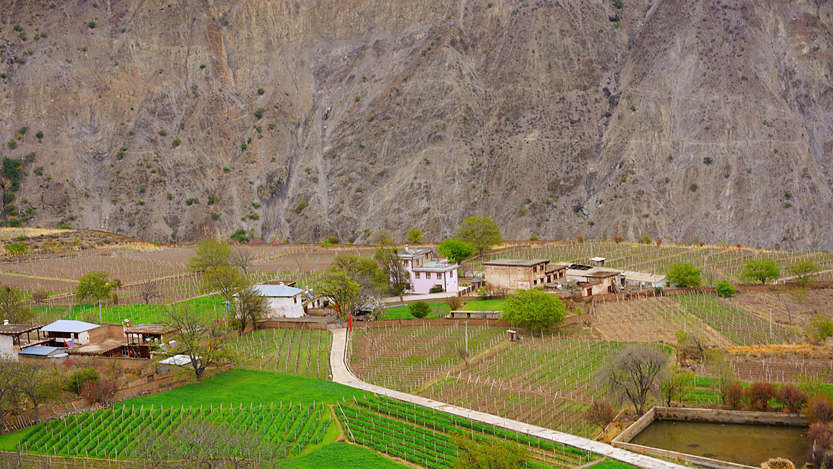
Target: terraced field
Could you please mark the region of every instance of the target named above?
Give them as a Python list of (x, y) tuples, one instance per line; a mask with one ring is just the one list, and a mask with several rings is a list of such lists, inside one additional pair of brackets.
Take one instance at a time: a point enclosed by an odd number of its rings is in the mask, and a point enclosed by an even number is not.
[(683, 308), (699, 318), (737, 345), (769, 344), (788, 343), (796, 339), (795, 333), (778, 325), (746, 312), (719, 298), (711, 295), (681, 295), (674, 298)]

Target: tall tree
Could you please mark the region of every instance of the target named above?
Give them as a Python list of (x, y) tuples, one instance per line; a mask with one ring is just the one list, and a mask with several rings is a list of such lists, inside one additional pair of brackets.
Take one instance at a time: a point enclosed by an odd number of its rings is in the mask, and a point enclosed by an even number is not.
[(693, 264), (687, 262), (683, 263), (678, 263), (671, 266), (666, 275), (669, 282), (674, 285), (685, 288), (695, 288), (701, 286), (701, 271), (695, 268)]
[(174, 305), (165, 308), (164, 313), (168, 323), (174, 326), (178, 331), (176, 338), (176, 345), (168, 354), (173, 355), (181, 354), (187, 356), (196, 378), (200, 380), (206, 368), (212, 365), (225, 362), (230, 358), (226, 349), (225, 330), (222, 321), (212, 321), (204, 315), (185, 306)]
[(741, 274), (742, 278), (748, 281), (759, 282), (765, 285), (768, 280), (777, 280), (780, 276), (780, 271), (773, 260), (769, 259), (755, 259), (747, 262), (746, 265)]
[(18, 366), (18, 371), (15, 377), (14, 377), (18, 393), (22, 396), (28, 399), (33, 408), (35, 422), (39, 421), (39, 407), (44, 401), (53, 397), (57, 396), (60, 390), (60, 385), (57, 374), (53, 368), (39, 365), (21, 363)]
[(803, 259), (798, 261), (797, 261), (790, 267), (789, 272), (795, 277), (795, 281), (800, 287), (805, 288), (810, 284), (813, 274), (817, 273), (820, 269), (818, 265), (814, 263), (811, 259)]
[(352, 254), (337, 254), (331, 265), (332, 269), (339, 270), (345, 272), (356, 282), (361, 286), (361, 296), (368, 298), (380, 296), (382, 290), (387, 286), (388, 282), (384, 272), (380, 269), (378, 264), (373, 258), (360, 256)]
[(463, 220), (456, 236), (475, 248), (481, 256), (485, 250), (489, 249), (493, 246), (502, 242), (503, 240), (501, 233), (496, 223), (488, 217), (484, 216), (472, 216)]
[(76, 298), (79, 302), (90, 301), (94, 303), (106, 300), (110, 297), (112, 290), (118, 286), (118, 282), (108, 280), (109, 273), (105, 271), (94, 271), (86, 274), (81, 277), (75, 291)]
[(629, 401), (638, 415), (643, 414), (648, 397), (652, 394), (657, 394), (663, 373), (669, 360), (668, 356), (657, 347), (652, 345), (644, 344), (640, 345), (631, 345), (615, 356), (599, 369), (597, 377), (601, 384), (607, 388), (612, 398), (618, 402)]
[(195, 272), (204, 272), (211, 269), (230, 264), (232, 256), (232, 248), (228, 242), (218, 240), (213, 238), (209, 238), (198, 243), (195, 250), (195, 254), (189, 261), (188, 265), (189, 269)]
[(22, 292), (12, 289), (7, 286), (0, 286), (0, 319), (7, 320), (11, 323), (23, 323), (31, 320), (33, 313), (31, 309), (25, 306)]
[(361, 285), (350, 277), (347, 273), (342, 270), (331, 268), (315, 284), (315, 290), (318, 295), (331, 298), (337, 310), (338, 318), (345, 318), (353, 313), (360, 303), (360, 298)]
[(233, 251), (230, 258), (230, 263), (242, 271), (244, 275), (247, 275), (252, 262), (254, 258), (253, 254), (248, 250), (244, 247), (240, 246), (236, 246)]
[(459, 264), (473, 253), (473, 248), (464, 241), (454, 238), (447, 238), (442, 241), (439, 246), (438, 251), (440, 255), (448, 259), (452, 262)]
[(257, 321), (264, 315), (268, 308), (267, 299), (250, 285), (238, 292), (235, 307), (235, 317), (238, 329), (239, 335), (243, 334), (248, 324), (252, 324), (254, 328), (257, 328)]
[(395, 295), (399, 296), (401, 301), (403, 301), (403, 294), (410, 286), (410, 275), (399, 256), (395, 248), (391, 248), (379, 247), (375, 253), (374, 258), (387, 279), (389, 290)]
[(526, 290), (521, 290), (507, 298), (502, 318), (520, 326), (536, 331), (544, 330), (563, 321), (566, 313), (565, 305), (556, 295), (544, 292), (541, 288)]
[(206, 291), (215, 292), (222, 296), (230, 306), (236, 294), (249, 285), (248, 281), (239, 269), (230, 265), (226, 264), (209, 269), (205, 271), (203, 276), (205, 284), (204, 287)]

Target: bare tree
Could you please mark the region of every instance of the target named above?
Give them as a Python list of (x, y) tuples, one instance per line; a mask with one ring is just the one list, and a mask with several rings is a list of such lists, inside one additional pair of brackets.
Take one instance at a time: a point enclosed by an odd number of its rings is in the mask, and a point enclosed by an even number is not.
[(259, 293), (251, 285), (238, 292), (237, 301), (235, 305), (235, 318), (238, 329), (239, 335), (243, 335), (248, 324), (250, 323), (257, 329), (257, 321), (264, 315), (268, 308), (266, 298)]
[(18, 401), (19, 391), (16, 378), (20, 368), (20, 364), (12, 362), (0, 361), (0, 422), (3, 422), (3, 418), (6, 406), (13, 407)]
[(147, 281), (149, 282), (142, 283), (139, 288), (139, 294), (145, 304), (149, 304), (151, 301), (159, 296), (159, 292), (156, 283), (152, 281)]
[(236, 246), (231, 256), (231, 264), (238, 268), (242, 271), (244, 275), (248, 275), (248, 271), (254, 258), (250, 251), (242, 247)]
[(640, 415), (644, 412), (646, 403), (650, 395), (658, 393), (659, 384), (669, 359), (667, 354), (655, 346), (646, 344), (629, 346), (599, 369), (597, 377), (600, 383), (607, 388), (612, 398), (618, 402), (628, 401), (634, 406), (634, 410)]
[(34, 420), (39, 422), (39, 405), (48, 399), (57, 395), (60, 389), (57, 374), (54, 369), (36, 365), (22, 363), (17, 366), (18, 370), (14, 377), (18, 393), (28, 399), (34, 410)]
[(168, 353), (172, 355), (179, 354), (187, 355), (196, 377), (199, 381), (208, 366), (228, 361), (228, 355), (224, 338), (226, 331), (221, 321), (216, 320), (212, 321), (206, 320), (202, 314), (183, 306), (172, 306), (166, 308), (165, 315), (169, 322), (178, 329), (179, 334), (176, 338), (176, 346)]
[(390, 291), (398, 296), (403, 302), (403, 294), (410, 286), (410, 274), (404, 266), (395, 248), (391, 248), (379, 247), (375, 253), (374, 258), (387, 279)]

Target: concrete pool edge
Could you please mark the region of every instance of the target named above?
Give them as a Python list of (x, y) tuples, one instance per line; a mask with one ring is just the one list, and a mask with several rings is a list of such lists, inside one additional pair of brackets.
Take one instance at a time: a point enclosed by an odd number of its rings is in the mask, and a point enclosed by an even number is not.
[(802, 427), (807, 426), (809, 422), (798, 414), (789, 414), (768, 412), (740, 411), (716, 409), (691, 408), (653, 407), (610, 442), (615, 447), (647, 455), (678, 461), (683, 461), (715, 469), (756, 469), (755, 467), (706, 457), (630, 443), (637, 435), (654, 422), (662, 420), (696, 422), (738, 424), (776, 425)]

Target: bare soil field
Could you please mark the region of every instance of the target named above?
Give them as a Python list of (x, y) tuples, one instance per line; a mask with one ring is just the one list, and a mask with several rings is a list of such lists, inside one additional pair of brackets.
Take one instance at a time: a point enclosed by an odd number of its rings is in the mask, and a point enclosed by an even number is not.
[(808, 358), (797, 356), (771, 357), (741, 357), (732, 357), (731, 362), (739, 379), (752, 382), (757, 381), (762, 381), (782, 383), (794, 381), (803, 376), (820, 378), (824, 383), (833, 383), (833, 358)]

